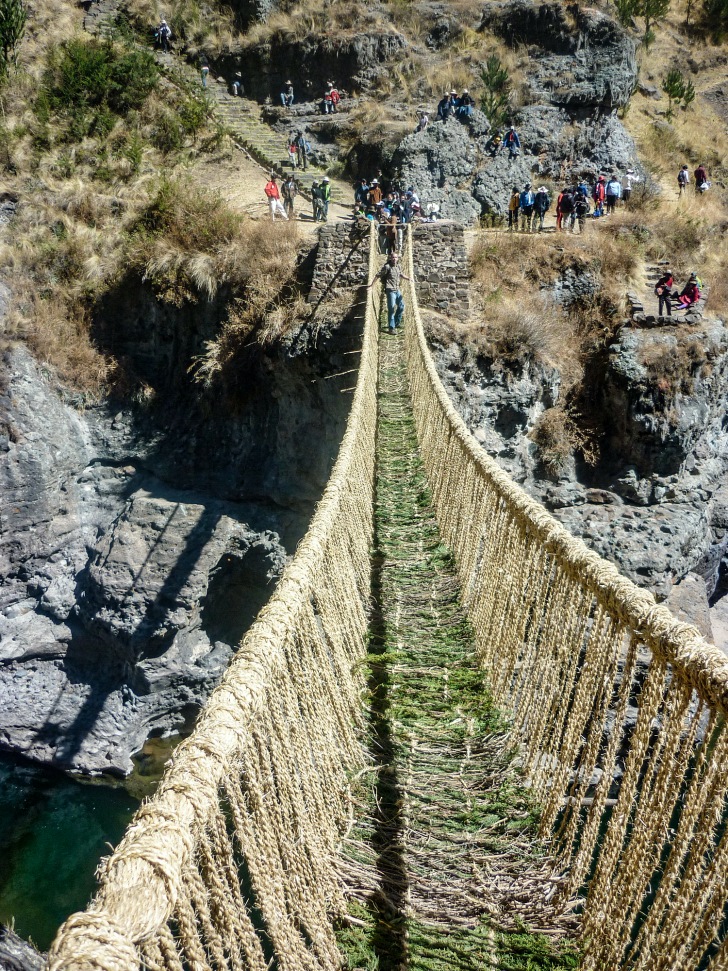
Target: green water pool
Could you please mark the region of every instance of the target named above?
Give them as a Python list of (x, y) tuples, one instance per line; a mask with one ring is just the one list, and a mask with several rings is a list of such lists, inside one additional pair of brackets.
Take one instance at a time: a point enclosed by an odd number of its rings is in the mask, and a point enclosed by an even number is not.
[(8, 756), (0, 755), (0, 923), (14, 923), (16, 933), (32, 942), (41, 950), (47, 949), (60, 923), (73, 912), (85, 907), (95, 888), (95, 871), (100, 859), (118, 842), (139, 802), (123, 787), (77, 781), (61, 773), (39, 768)]

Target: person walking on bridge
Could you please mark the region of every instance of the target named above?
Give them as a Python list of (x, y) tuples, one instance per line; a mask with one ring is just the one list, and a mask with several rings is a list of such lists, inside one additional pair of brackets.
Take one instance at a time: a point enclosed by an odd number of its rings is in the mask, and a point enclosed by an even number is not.
[(397, 253), (393, 252), (389, 256), (387, 261), (374, 279), (368, 286), (368, 291), (378, 279), (383, 281), (388, 311), (388, 328), (390, 334), (394, 334), (401, 321), (405, 309), (404, 299), (401, 292), (401, 279), (410, 280), (403, 272), (399, 264), (399, 258)]

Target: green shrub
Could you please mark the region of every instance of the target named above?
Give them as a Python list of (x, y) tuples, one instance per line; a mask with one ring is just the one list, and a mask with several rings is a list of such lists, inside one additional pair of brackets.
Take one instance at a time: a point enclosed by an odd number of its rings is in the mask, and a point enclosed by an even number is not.
[(0, 0), (0, 79), (6, 78), (9, 68), (16, 63), (18, 47), (24, 34), (27, 16), (26, 7), (21, 0)]
[(152, 54), (145, 51), (126, 51), (111, 43), (75, 37), (52, 52), (36, 104), (36, 115), (41, 122), (55, 114), (67, 120), (67, 136), (77, 141), (93, 133), (103, 138), (114, 125), (116, 116), (125, 116), (130, 110), (139, 108), (157, 84), (159, 72)]

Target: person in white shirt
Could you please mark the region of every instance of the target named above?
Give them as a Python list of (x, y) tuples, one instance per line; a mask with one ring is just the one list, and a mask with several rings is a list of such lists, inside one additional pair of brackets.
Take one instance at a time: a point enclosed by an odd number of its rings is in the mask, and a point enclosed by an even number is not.
[(629, 203), (634, 183), (640, 181), (640, 177), (636, 174), (632, 168), (628, 168), (622, 180), (622, 195), (625, 205)]

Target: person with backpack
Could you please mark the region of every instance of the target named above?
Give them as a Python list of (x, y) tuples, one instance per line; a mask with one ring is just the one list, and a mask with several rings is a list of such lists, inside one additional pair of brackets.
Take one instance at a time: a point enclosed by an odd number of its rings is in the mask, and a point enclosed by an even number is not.
[(322, 210), (323, 200), (322, 200), (320, 184), (318, 180), (313, 180), (311, 188), (311, 192), (313, 213), (313, 218), (314, 222), (323, 221), (322, 216)]
[(367, 287), (368, 291), (377, 280), (381, 280), (384, 286), (388, 312), (388, 328), (390, 334), (394, 334), (401, 321), (405, 307), (404, 299), (401, 292), (401, 279), (409, 280), (410, 278), (403, 273), (399, 265), (397, 253), (392, 253), (388, 256), (388, 260), (374, 279)]
[(289, 219), (292, 219), (294, 215), (294, 201), (298, 193), (298, 185), (292, 172), (285, 180), (281, 188), (285, 211)]
[(661, 318), (666, 310), (666, 316), (672, 316), (672, 288), (674, 284), (673, 274), (669, 269), (665, 269), (662, 275), (656, 284), (654, 290), (655, 294), (658, 298), (658, 314)]
[(597, 180), (592, 191), (592, 196), (594, 203), (594, 218), (604, 215), (604, 205), (606, 193), (605, 190), (605, 180), (603, 175), (600, 175)]
[(573, 232), (574, 208), (574, 197), (573, 188), (566, 186), (560, 195), (558, 204), (559, 212), (557, 220), (557, 228), (565, 231), (571, 228)]
[(687, 187), (690, 183), (690, 179), (688, 165), (684, 163), (679, 172), (677, 178), (679, 189), (679, 198), (687, 189)]
[(503, 139), (500, 131), (496, 130), (492, 135), (486, 147), (492, 158), (495, 158), (503, 146)]
[(281, 103), (283, 107), (288, 108), (292, 106), (294, 99), (294, 94), (293, 85), (291, 80), (287, 80), (282, 87), (280, 94)]
[(157, 31), (157, 37), (162, 51), (166, 53), (170, 51), (170, 43), (172, 34), (171, 29), (165, 19), (162, 19)]
[(587, 193), (577, 190), (574, 200), (574, 207), (572, 219), (578, 220), (580, 235), (584, 233), (586, 225), (586, 218), (589, 213), (589, 201)]
[(322, 221), (326, 222), (328, 217), (328, 210), (331, 197), (330, 180), (328, 176), (324, 176), (320, 186), (320, 197), (322, 205), (321, 209)]
[(274, 221), (277, 212), (287, 221), (288, 217), (281, 201), (279, 189), (277, 183), (277, 177), (275, 173), (271, 173), (269, 180), (265, 187), (264, 191), (267, 198), (268, 198), (271, 216), (271, 220)]
[(517, 186), (513, 186), (512, 193), (509, 201), (508, 214), (508, 228), (509, 232), (517, 231), (520, 205), (520, 194)]
[(606, 210), (608, 214), (614, 214), (617, 203), (621, 196), (621, 184), (616, 174), (612, 174), (605, 187)]
[(541, 186), (536, 193), (534, 199), (533, 230), (535, 233), (538, 220), (538, 232), (543, 231), (544, 217), (550, 206), (550, 198), (545, 186)]
[(209, 72), (209, 62), (205, 54), (201, 54), (199, 61), (203, 89), (207, 89), (207, 83)]
[(519, 137), (513, 125), (511, 125), (505, 136), (504, 145), (508, 148), (510, 161), (518, 157), (520, 151), (521, 145)]
[(702, 162), (696, 169), (694, 173), (695, 183), (695, 190), (698, 195), (707, 190), (702, 187), (707, 185), (708, 181), (707, 173), (704, 164)]
[(521, 232), (530, 232), (535, 200), (535, 196), (532, 190), (530, 183), (526, 183), (523, 190), (520, 195), (519, 204), (521, 215)]

